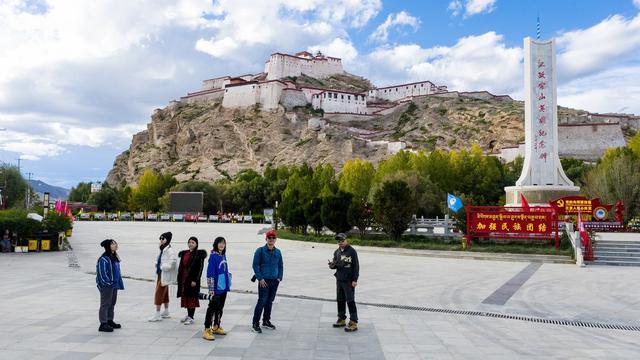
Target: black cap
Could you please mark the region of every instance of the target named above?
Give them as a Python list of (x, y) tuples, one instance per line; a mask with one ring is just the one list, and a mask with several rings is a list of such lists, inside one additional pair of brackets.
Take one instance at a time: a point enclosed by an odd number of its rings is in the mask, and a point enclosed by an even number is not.
[(160, 238), (164, 238), (168, 242), (170, 242), (172, 238), (172, 233), (170, 232), (166, 232), (162, 234), (161, 233)]
[(347, 237), (347, 235), (343, 233), (339, 233), (335, 235), (335, 240), (340, 241), (342, 241), (346, 239)]

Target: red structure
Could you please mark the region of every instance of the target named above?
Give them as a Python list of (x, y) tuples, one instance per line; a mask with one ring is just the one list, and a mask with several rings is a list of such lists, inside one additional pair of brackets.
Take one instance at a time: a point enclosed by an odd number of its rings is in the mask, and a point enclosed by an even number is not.
[(536, 240), (555, 239), (555, 247), (559, 249), (558, 221), (556, 212), (553, 208), (547, 207), (530, 207), (526, 209), (519, 207), (489, 206), (465, 206), (467, 222), (467, 245), (471, 245), (471, 241), (472, 237), (497, 238), (530, 239)]

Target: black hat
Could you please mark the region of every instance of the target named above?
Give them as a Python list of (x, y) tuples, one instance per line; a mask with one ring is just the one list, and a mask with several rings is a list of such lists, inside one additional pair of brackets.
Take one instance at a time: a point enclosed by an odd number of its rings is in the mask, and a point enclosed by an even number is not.
[(166, 232), (162, 234), (161, 233), (160, 238), (164, 238), (168, 242), (170, 242), (172, 238), (172, 233), (170, 232)]
[(110, 246), (113, 241), (113, 239), (104, 239), (100, 244), (100, 246), (105, 248), (106, 250), (110, 250)]
[(347, 235), (343, 233), (339, 233), (335, 235), (335, 240), (342, 241), (346, 239), (347, 237)]

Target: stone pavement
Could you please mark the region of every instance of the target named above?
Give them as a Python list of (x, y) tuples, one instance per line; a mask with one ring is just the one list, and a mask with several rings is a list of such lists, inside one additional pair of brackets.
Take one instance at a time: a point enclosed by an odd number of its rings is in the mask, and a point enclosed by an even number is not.
[[(152, 279), (156, 237), (169, 226), (177, 237), (186, 239), (186, 234), (197, 234), (208, 249), (215, 234), (229, 237), (230, 263), (236, 289), (254, 290), (249, 278), (247, 253), (261, 243), (257, 226), (194, 224), (100, 224), (82, 223), (77, 225), (72, 242), (81, 267), (77, 269), (69, 268), (66, 253), (0, 254), (0, 359), (365, 359), (586, 358), (638, 358), (640, 351), (640, 332), (564, 326), (485, 317), (383, 308), (360, 305), (360, 331), (350, 335), (330, 327), (335, 318), (335, 302), (278, 297), (274, 306), (273, 320), (279, 330), (255, 334), (249, 328), (256, 295), (233, 292), (229, 295), (222, 324), (230, 333), (209, 343), (201, 338), (205, 301), (196, 313), (196, 325), (184, 326), (177, 320), (185, 314), (178, 308), (173, 287), (171, 301), (172, 319), (153, 324), (146, 321), (152, 314), (153, 282), (125, 278), (125, 290), (120, 293), (115, 318), (124, 328), (108, 334), (97, 332), (98, 294), (91, 271), (100, 252), (97, 239), (112, 236), (120, 242), (124, 275)], [(364, 270), (357, 297), (358, 301), (465, 309), (486, 309), (490, 311), (618, 323), (638, 324), (638, 273), (634, 270), (604, 267), (581, 269), (570, 265), (544, 264), (535, 271), (528, 264), (469, 260), (421, 258), (407, 256), (374, 254), (360, 251)], [(332, 280), (323, 263), (332, 248), (305, 243), (278, 241), (285, 254), (285, 277), (280, 292), (284, 294), (331, 297)], [(524, 268), (528, 277), (502, 305), (481, 303), (505, 284), (521, 282)]]

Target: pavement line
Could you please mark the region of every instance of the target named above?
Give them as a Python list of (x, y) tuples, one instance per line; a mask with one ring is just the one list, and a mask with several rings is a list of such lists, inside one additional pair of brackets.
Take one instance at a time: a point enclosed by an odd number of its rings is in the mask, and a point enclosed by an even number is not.
[(520, 288), (537, 270), (541, 267), (542, 263), (531, 263), (505, 283), (482, 302), (483, 304), (500, 305), (504, 305)]
[[(523, 315), (516, 315), (492, 312), (453, 309), (425, 307), (406, 305), (387, 304), (381, 303), (357, 302), (357, 304), (373, 307), (401, 310), (428, 312), (457, 315), (497, 318), (501, 319), (514, 320), (545, 324), (590, 328), (609, 330), (619, 330), (640, 332), (640, 325), (615, 324), (573, 320), (546, 318), (535, 317)], [(328, 302), (335, 302), (336, 300), (332, 298), (310, 297), (312, 296), (286, 294), (278, 293), (277, 297), (305, 300)], [(128, 276), (122, 276), (123, 278), (137, 281), (154, 282), (155, 280), (144, 278)], [(245, 290), (231, 290), (232, 293), (257, 295), (257, 291)], [(87, 271), (86, 274), (95, 275), (95, 272)]]

